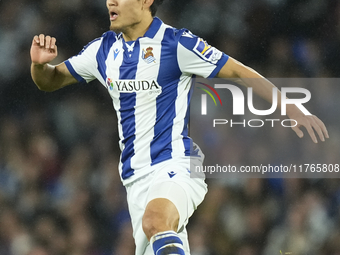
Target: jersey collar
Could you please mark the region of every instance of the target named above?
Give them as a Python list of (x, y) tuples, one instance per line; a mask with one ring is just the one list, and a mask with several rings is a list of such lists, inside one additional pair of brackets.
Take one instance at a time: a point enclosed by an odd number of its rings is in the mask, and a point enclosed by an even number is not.
[[(150, 26), (144, 35), (144, 37), (154, 38), (154, 37), (160, 28), (163, 23), (158, 17), (154, 17), (152, 22)], [(119, 33), (117, 36), (118, 39), (123, 39), (122, 33)]]
[(152, 22), (148, 30), (147, 31), (144, 35), (144, 37), (154, 38), (154, 37), (163, 23), (158, 17), (154, 17)]

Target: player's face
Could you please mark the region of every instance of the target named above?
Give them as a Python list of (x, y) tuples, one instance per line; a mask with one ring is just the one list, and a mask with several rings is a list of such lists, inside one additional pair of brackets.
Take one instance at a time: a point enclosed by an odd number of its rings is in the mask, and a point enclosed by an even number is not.
[(129, 29), (133, 28), (139, 24), (142, 21), (144, 12), (143, 11), (143, 0), (107, 0), (107, 7), (109, 12), (110, 18), (110, 29), (117, 32), (123, 32), (123, 33)]

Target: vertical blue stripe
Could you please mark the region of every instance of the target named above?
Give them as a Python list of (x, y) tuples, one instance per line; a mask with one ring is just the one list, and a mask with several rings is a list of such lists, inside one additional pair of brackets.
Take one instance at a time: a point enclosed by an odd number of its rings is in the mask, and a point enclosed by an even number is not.
[(103, 39), (100, 47), (97, 53), (96, 58), (98, 67), (97, 67), (99, 72), (101, 75), (104, 81), (106, 81), (107, 76), (106, 71), (107, 67), (105, 62), (106, 62), (109, 52), (113, 44), (116, 40), (116, 35), (114, 32), (110, 31), (103, 35)]
[(157, 82), (162, 88), (162, 93), (157, 97), (156, 104), (156, 122), (154, 128), (154, 137), (150, 145), (150, 150), (152, 165), (171, 158), (172, 150), (172, 140), (173, 122), (176, 116), (176, 111), (175, 104), (178, 94), (177, 90), (181, 72), (178, 65), (177, 58), (177, 42), (174, 38), (174, 31), (171, 29), (166, 29), (161, 45), (161, 52), (160, 67)]
[[(125, 146), (121, 156), (122, 168), (122, 177), (124, 180), (128, 178), (134, 174), (134, 170), (131, 165), (131, 159), (135, 154), (134, 146), (136, 126), (135, 114), (136, 96), (136, 92), (132, 93), (120, 93), (120, 112), (122, 129), (124, 138), (122, 142)], [(120, 67), (120, 74), (119, 79), (123, 80), (127, 79), (132, 80), (136, 78), (137, 67), (139, 59), (140, 47), (139, 41), (136, 41), (133, 52), (128, 52), (125, 46), (123, 61), (122, 65)], [(125, 44), (124, 39), (122, 44)], [(131, 57), (129, 56), (131, 53)]]
[(121, 162), (123, 163), (122, 168), (122, 177), (124, 180), (133, 175), (134, 171), (131, 166), (131, 159), (135, 154), (134, 147), (135, 133), (136, 129), (135, 124), (135, 112), (134, 107), (136, 104), (136, 93), (120, 93), (120, 109), (121, 121), (120, 123), (122, 126), (124, 140), (123, 138), (122, 142), (125, 146), (121, 156)]

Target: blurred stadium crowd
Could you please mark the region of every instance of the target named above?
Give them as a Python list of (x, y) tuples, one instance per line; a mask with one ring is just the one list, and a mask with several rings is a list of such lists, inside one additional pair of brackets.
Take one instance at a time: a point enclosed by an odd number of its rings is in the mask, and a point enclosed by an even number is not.
[[(90, 41), (99, 36), (108, 29), (109, 21), (104, 1), (76, 0), (0, 0), (0, 255), (129, 255), (135, 253), (124, 188), (120, 183), (117, 167), (119, 158), (118, 139), (115, 115), (110, 98), (98, 82), (76, 85), (51, 93), (40, 92), (31, 80), (29, 50), (34, 34), (45, 33), (56, 37), (59, 52), (58, 63), (77, 53)], [(340, 255), (340, 179), (270, 179), (216, 180), (209, 179), (210, 190), (204, 202), (193, 217), (189, 226), (192, 255), (223, 255), (227, 254), (246, 255), (277, 255), (294, 251), (293, 255)], [(165, 22), (177, 27), (185, 27), (204, 38), (211, 44), (257, 70), (267, 77), (340, 77), (339, 53), (340, 39), (340, 2), (335, 0), (185, 0), (166, 0), (158, 14)], [(248, 161), (248, 157), (266, 157), (266, 142), (272, 136), (281, 136), (281, 142), (273, 146), (296, 156), (308, 159), (301, 147), (284, 147), (284, 140), (298, 138), (283, 133), (263, 132), (256, 136), (258, 144), (251, 149), (246, 140), (230, 132), (226, 135), (233, 137), (215, 152), (226, 156), (226, 161), (238, 164)], [(321, 152), (323, 163), (338, 163), (340, 137), (335, 135), (327, 145), (327, 153)], [(320, 104), (327, 103), (328, 109), (336, 107), (340, 93), (339, 89), (329, 88), (325, 91), (322, 86), (314, 92), (321, 95)], [(320, 118), (331, 124), (330, 131), (336, 132), (340, 124), (335, 110)], [(313, 156), (318, 157), (320, 148), (306, 145)], [(201, 147), (211, 143), (214, 138), (207, 135)], [(317, 106), (314, 110), (318, 114), (323, 112)]]

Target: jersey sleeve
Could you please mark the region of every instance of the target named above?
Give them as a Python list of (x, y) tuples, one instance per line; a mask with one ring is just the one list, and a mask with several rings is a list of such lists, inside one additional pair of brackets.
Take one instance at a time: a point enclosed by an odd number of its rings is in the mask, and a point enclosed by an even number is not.
[(181, 35), (178, 45), (177, 54), (178, 63), (181, 70), (184, 73), (194, 74), (206, 78), (214, 78), (228, 60), (229, 56), (214, 47), (210, 46), (207, 42), (200, 38), (192, 34), (188, 31), (184, 31)]
[(84, 47), (82, 51), (77, 55), (68, 59), (64, 62), (66, 65), (70, 73), (80, 82), (86, 82), (88, 83), (93, 80), (97, 78), (98, 71), (97, 66), (96, 56), (101, 43), (101, 37), (89, 43), (89, 44)]

